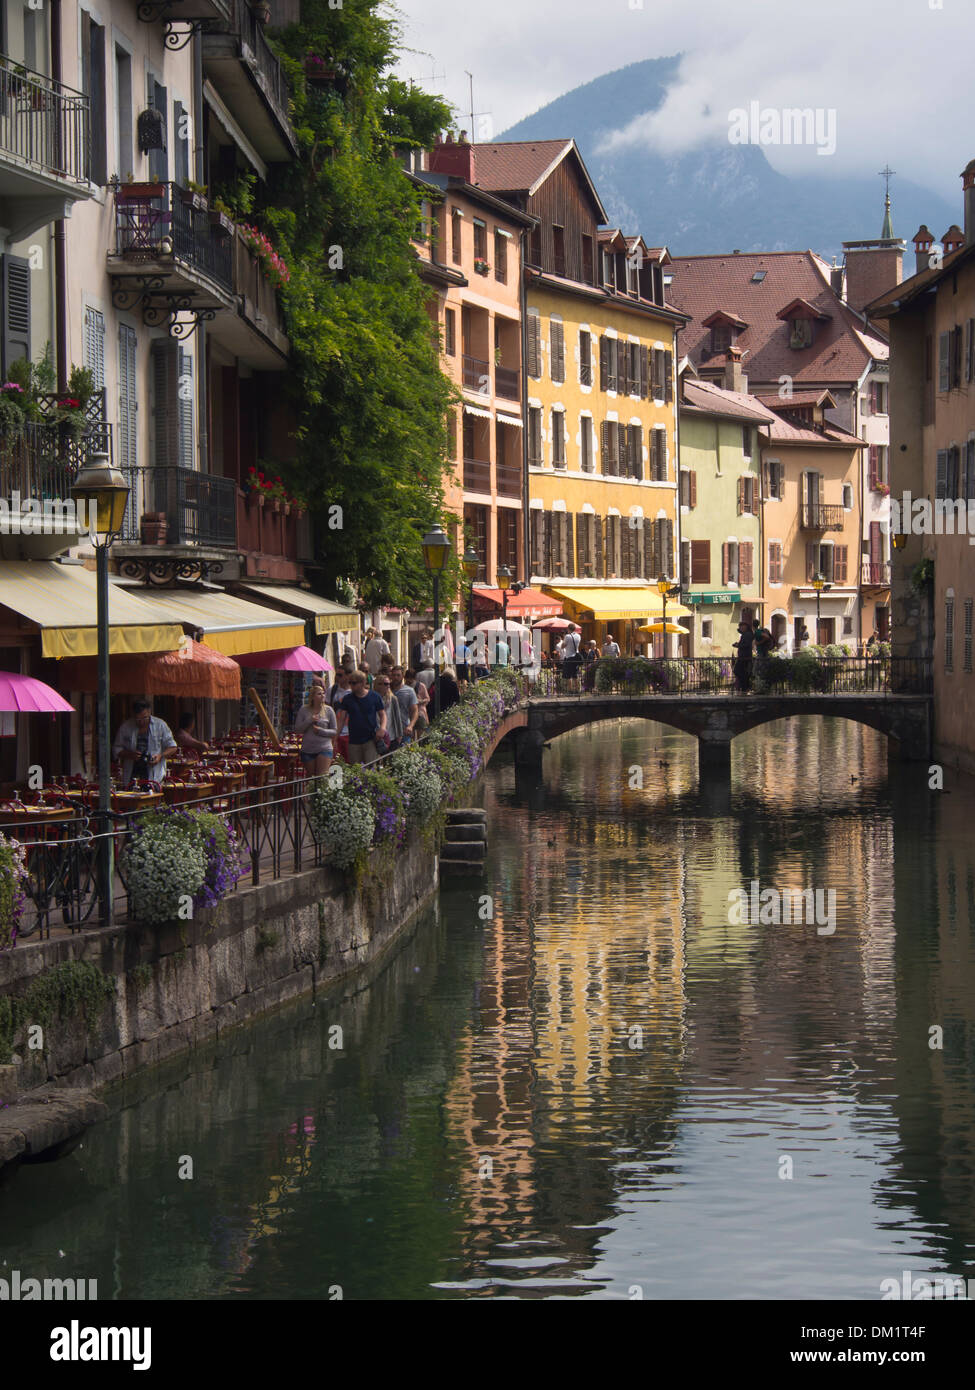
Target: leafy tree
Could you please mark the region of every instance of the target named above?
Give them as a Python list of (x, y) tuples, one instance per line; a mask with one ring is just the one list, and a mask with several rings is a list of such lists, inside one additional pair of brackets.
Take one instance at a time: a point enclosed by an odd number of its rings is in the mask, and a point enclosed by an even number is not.
[[(365, 603), (416, 606), (430, 594), (418, 540), (433, 523), (444, 522), (444, 483), (448, 472), (446, 414), (457, 393), (440, 369), (439, 354), (411, 236), (420, 219), (420, 196), (405, 174), (397, 151), (429, 145), (452, 116), (445, 103), (392, 77), (388, 70), (396, 55), (397, 31), (375, 0), (349, 0), (333, 10), (326, 0), (304, 0), (300, 23), (279, 31), (274, 42), (292, 87), (294, 125), (299, 146), (297, 162), (274, 170), (259, 217), (292, 272), (281, 294), (293, 355), (292, 391), (298, 423), (294, 482), (309, 499), (324, 580), (331, 589), (351, 582)], [(309, 56), (329, 75), (316, 81), (304, 76)], [(328, 529), (336, 519), (341, 506), (341, 529)]]

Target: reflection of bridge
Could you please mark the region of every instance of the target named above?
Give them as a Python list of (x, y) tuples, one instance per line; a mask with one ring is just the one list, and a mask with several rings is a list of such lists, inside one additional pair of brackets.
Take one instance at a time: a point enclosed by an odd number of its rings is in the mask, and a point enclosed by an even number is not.
[(577, 727), (608, 720), (642, 718), (659, 722), (698, 737), (700, 772), (719, 777), (729, 775), (731, 742), (738, 734), (779, 719), (808, 714), (848, 719), (868, 726), (888, 736), (892, 751), (905, 760), (922, 761), (931, 757), (931, 696), (927, 694), (845, 693), (735, 695), (673, 694), (574, 694), (531, 696), (519, 712), (518, 726), (505, 729), (515, 747), (516, 762), (541, 766), (542, 748), (548, 740)]

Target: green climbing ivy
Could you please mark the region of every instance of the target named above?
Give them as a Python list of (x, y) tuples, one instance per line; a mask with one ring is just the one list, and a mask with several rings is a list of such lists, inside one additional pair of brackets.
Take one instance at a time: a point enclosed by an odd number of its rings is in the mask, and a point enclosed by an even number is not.
[(106, 975), (89, 961), (66, 961), (56, 965), (35, 979), (24, 994), (19, 996), (0, 995), (0, 1064), (9, 1062), (12, 1056), (14, 1039), (21, 1028), (39, 1023), (46, 1031), (55, 1020), (66, 1020), (84, 1012), (90, 1036), (106, 1003), (116, 995), (115, 979)]

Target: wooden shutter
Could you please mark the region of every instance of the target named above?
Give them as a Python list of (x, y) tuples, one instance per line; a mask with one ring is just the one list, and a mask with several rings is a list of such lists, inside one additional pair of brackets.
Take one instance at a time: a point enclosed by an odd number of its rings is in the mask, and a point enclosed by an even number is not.
[(722, 584), (725, 585), (729, 582), (730, 570), (730, 543), (722, 543)]
[(694, 540), (690, 541), (691, 553), (691, 583), (710, 584), (710, 540)]
[(936, 458), (936, 499), (944, 499), (946, 495), (947, 461), (947, 450), (938, 450)]
[(550, 326), (551, 380), (559, 385), (565, 381), (564, 327), (561, 321), (551, 320)]
[(877, 522), (871, 522), (869, 526), (869, 553), (871, 565), (875, 565), (881, 563), (882, 553), (882, 534), (881, 523)]
[(681, 545), (680, 570), (680, 580), (682, 585), (687, 587), (691, 582), (691, 542), (687, 540), (682, 540)]
[(27, 259), (6, 254), (0, 258), (2, 265), (2, 279), (0, 285), (2, 296), (2, 369), (5, 380), (12, 363), (22, 358), (31, 359), (31, 296), (30, 265)]
[(542, 574), (543, 536), (543, 525), (544, 513), (539, 509), (532, 509), (530, 515), (531, 570), (535, 574)]
[(939, 351), (938, 388), (939, 392), (947, 392), (950, 388), (950, 333), (944, 332), (939, 335)]
[(661, 519), (659, 523), (661, 527), (661, 548), (664, 567), (664, 572), (669, 576), (673, 575), (674, 557), (674, 526), (672, 521), (668, 519)]
[(739, 584), (743, 587), (753, 584), (753, 543), (749, 541), (739, 543)]
[(536, 379), (541, 377), (540, 335), (540, 318), (537, 312), (529, 312), (527, 327), (528, 371), (529, 376)]
[(593, 515), (590, 521), (594, 561), (594, 576), (600, 578), (605, 577), (605, 561), (603, 541), (603, 526), (601, 518), (597, 515)]
[(119, 408), (118, 457), (119, 465), (124, 471), (137, 468), (137, 445), (138, 441), (137, 412), (138, 406), (136, 372), (136, 354), (137, 336), (135, 330), (124, 323), (119, 328)]
[(608, 388), (609, 358), (609, 341), (605, 335), (601, 335), (599, 341), (600, 373), (600, 389), (605, 392)]
[(640, 380), (639, 393), (641, 398), (645, 399), (649, 397), (650, 384), (649, 371), (649, 351), (647, 347), (641, 345), (639, 351)]
[(697, 495), (696, 470), (689, 470), (689, 506), (692, 510), (697, 504)]
[(652, 580), (658, 573), (656, 566), (656, 534), (654, 524), (648, 519), (644, 521), (643, 531), (644, 573), (647, 578)]
[(642, 426), (640, 424), (628, 426), (629, 444), (629, 475), (642, 482), (643, 477), (642, 454)]
[(770, 583), (780, 583), (782, 576), (782, 545), (778, 542), (769, 542), (768, 549), (768, 577)]
[(576, 574), (582, 577), (585, 573), (585, 565), (587, 560), (586, 551), (586, 522), (588, 514), (578, 513), (575, 518), (576, 552)]
[(673, 400), (673, 359), (672, 354), (666, 350), (663, 354), (664, 384), (664, 398), (666, 403), (670, 404)]
[(651, 367), (651, 395), (654, 400), (662, 399), (663, 391), (663, 379), (662, 352), (658, 349), (653, 349)]
[(824, 475), (818, 473), (814, 475), (816, 480), (817, 498), (817, 504), (821, 514), (824, 505)]
[(833, 545), (833, 581), (838, 584), (845, 584), (847, 580), (848, 566), (848, 546)]
[(552, 564), (552, 515), (549, 511), (540, 513), (542, 538), (542, 573), (550, 577), (553, 573)]
[(975, 379), (975, 319), (969, 318), (966, 324), (965, 376), (966, 383)]
[(179, 425), (179, 466), (186, 469), (193, 468), (193, 410), (194, 402), (193, 379), (193, 357), (180, 346), (179, 353), (178, 411)]
[(179, 466), (180, 456), (179, 348), (178, 342), (169, 338), (152, 340), (151, 348), (153, 391), (152, 423), (153, 427), (152, 462), (155, 468)]
[(744, 478), (740, 476), (737, 480), (737, 514), (741, 515), (744, 511), (745, 507), (744, 502)]
[(610, 471), (609, 466), (609, 436), (610, 422), (603, 421), (600, 428), (600, 453), (601, 471), (604, 476), (608, 476)]
[(810, 582), (818, 571), (819, 560), (820, 556), (820, 547), (818, 542), (809, 542), (806, 546), (806, 580)]
[(869, 486), (872, 490), (876, 489), (879, 479), (878, 456), (878, 447), (875, 445), (870, 445), (868, 451), (869, 477)]

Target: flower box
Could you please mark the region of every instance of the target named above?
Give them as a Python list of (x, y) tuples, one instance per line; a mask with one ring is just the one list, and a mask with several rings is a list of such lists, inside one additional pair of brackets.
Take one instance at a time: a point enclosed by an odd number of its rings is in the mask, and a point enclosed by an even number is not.
[(231, 217), (220, 211), (210, 208), (209, 211), (210, 226), (228, 236), (232, 235), (234, 230), (235, 225)]
[(485, 260), (479, 258), (474, 261), (474, 268), (476, 273), (485, 276), (489, 275), (490, 270), (490, 264)]
[(204, 195), (186, 188), (178, 187), (179, 196), (182, 203), (196, 211), (206, 211), (208, 207), (207, 199)]

